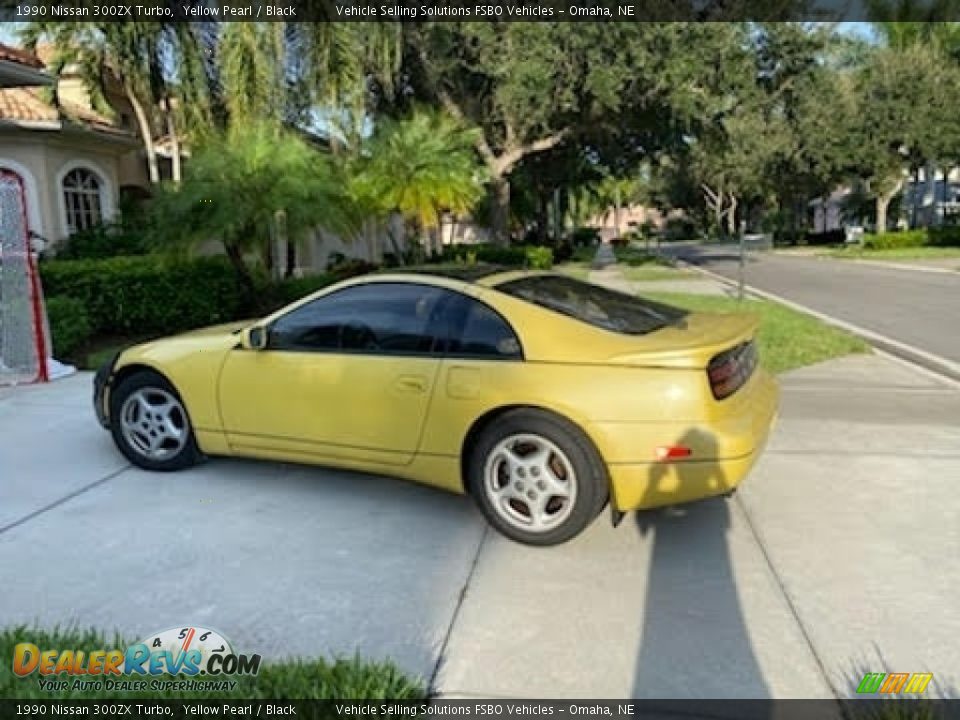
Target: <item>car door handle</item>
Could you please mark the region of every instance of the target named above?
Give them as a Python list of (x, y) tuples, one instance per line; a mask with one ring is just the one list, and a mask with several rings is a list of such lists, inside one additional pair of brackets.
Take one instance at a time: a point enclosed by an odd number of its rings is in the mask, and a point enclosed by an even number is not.
[(427, 387), (427, 381), (426, 377), (419, 375), (402, 375), (397, 378), (395, 385), (400, 390), (422, 393), (426, 391)]

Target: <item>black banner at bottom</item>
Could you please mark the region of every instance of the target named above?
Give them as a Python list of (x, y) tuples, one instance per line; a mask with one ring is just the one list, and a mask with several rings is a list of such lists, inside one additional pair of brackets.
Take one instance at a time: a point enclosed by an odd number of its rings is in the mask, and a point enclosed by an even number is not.
[(590, 717), (655, 720), (960, 720), (960, 700), (811, 700), (547, 700), (445, 699), (419, 701), (357, 700), (234, 700), (230, 701), (160, 700), (0, 700), (0, 718), (6, 720), (35, 718), (86, 717), (111, 718), (165, 718), (177, 720), (195, 720), (199, 718), (305, 718), (309, 720), (363, 720), (367, 718), (441, 718), (464, 717), (487, 719), (499, 718), (558, 719)]

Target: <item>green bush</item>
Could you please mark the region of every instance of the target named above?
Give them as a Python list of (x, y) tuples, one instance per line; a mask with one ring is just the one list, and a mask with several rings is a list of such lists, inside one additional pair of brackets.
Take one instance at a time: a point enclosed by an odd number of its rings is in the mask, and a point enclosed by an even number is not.
[(547, 270), (553, 267), (553, 250), (548, 247), (529, 246), (525, 248), (525, 258), (528, 266), (533, 269)]
[(579, 247), (595, 245), (600, 242), (600, 233), (597, 228), (589, 227), (578, 227), (573, 232), (571, 236), (571, 241), (575, 247)]
[(882, 234), (864, 234), (863, 239), (863, 246), (868, 249), (883, 249), (902, 248), (921, 247), (929, 244), (928, 231), (923, 229), (898, 232), (890, 232)]
[(100, 259), (121, 256), (144, 255), (151, 249), (145, 234), (124, 229), (118, 225), (99, 225), (76, 233), (69, 238), (63, 246), (58, 248), (56, 255), (57, 259)]
[(88, 343), (92, 335), (91, 323), (83, 302), (75, 298), (64, 296), (54, 296), (46, 298), (46, 309), (52, 338), (53, 352), (57, 358), (73, 358), (78, 350)]
[(521, 246), (504, 246), (489, 244), (482, 244), (473, 246), (476, 256), (478, 262), (511, 267), (523, 267), (527, 261), (527, 256), (526, 249)]
[(942, 226), (944, 227), (931, 228), (928, 230), (929, 240), (929, 245), (941, 247), (960, 247), (960, 227), (956, 226)]
[(552, 248), (544, 246), (520, 245), (504, 246), (484, 243), (480, 244), (449, 245), (444, 247), (442, 252), (431, 256), (428, 260), (428, 264), (487, 264), (518, 268), (527, 267), (537, 269), (550, 269), (554, 261), (554, 253)]
[(49, 296), (65, 295), (81, 301), (88, 315), (94, 333), (139, 335), (156, 333), (164, 334), (237, 319), (242, 310), (242, 293), (234, 271), (224, 257), (213, 257), (184, 260), (174, 260), (152, 255), (134, 257), (120, 257), (101, 260), (48, 260), (40, 264), (41, 275), (46, 292)]
[(329, 273), (297, 278), (291, 278), (266, 285), (259, 293), (263, 301), (263, 310), (265, 315), (271, 313), (337, 281), (337, 277)]

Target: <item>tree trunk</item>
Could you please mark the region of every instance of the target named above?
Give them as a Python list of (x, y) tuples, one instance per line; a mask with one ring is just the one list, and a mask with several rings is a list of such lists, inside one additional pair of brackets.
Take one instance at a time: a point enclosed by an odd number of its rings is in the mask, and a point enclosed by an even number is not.
[(936, 224), (936, 181), (937, 167), (935, 163), (931, 162), (927, 162), (924, 167), (925, 178), (924, 191), (921, 206), (922, 217), (921, 222), (923, 225), (928, 227)]
[(731, 237), (736, 237), (737, 235), (736, 214), (738, 206), (738, 202), (737, 197), (731, 194), (729, 200), (729, 207), (726, 211), (727, 229), (727, 234)]
[(537, 214), (536, 223), (537, 227), (536, 234), (538, 242), (545, 245), (551, 233), (549, 217), (549, 200), (547, 194), (542, 189), (538, 189), (537, 196)]
[(494, 177), (491, 183), (491, 238), (494, 243), (505, 245), (509, 243), (510, 184), (508, 178), (502, 174)]
[(228, 258), (234, 270), (247, 302), (253, 302), (255, 295), (255, 286), (249, 270), (244, 261), (243, 252), (241, 248), (232, 243), (224, 242), (223, 244)]
[(878, 194), (876, 201), (876, 234), (880, 235), (887, 232), (887, 212), (889, 204), (893, 196), (893, 192), (889, 194)]
[(171, 169), (172, 181), (179, 186), (182, 180), (182, 160), (180, 138), (172, 111), (168, 106), (167, 115), (167, 121), (168, 133), (171, 143)]
[(394, 255), (399, 266), (405, 266), (405, 261), (403, 253), (398, 241), (394, 234), (393, 230), (388, 224), (387, 231), (387, 235)]
[(128, 82), (124, 81), (123, 85), (126, 96), (131, 105), (136, 117), (147, 161), (149, 182), (154, 185), (158, 184), (160, 180), (159, 169), (153, 138), (153, 132), (143, 106)]

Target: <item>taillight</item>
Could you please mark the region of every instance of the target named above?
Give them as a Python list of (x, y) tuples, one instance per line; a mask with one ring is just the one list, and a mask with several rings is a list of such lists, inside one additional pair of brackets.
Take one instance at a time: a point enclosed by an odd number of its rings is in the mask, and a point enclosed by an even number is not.
[(731, 395), (744, 385), (751, 376), (757, 366), (757, 354), (753, 340), (743, 343), (721, 353), (712, 358), (707, 368), (707, 372), (712, 392), (716, 399), (721, 400)]

